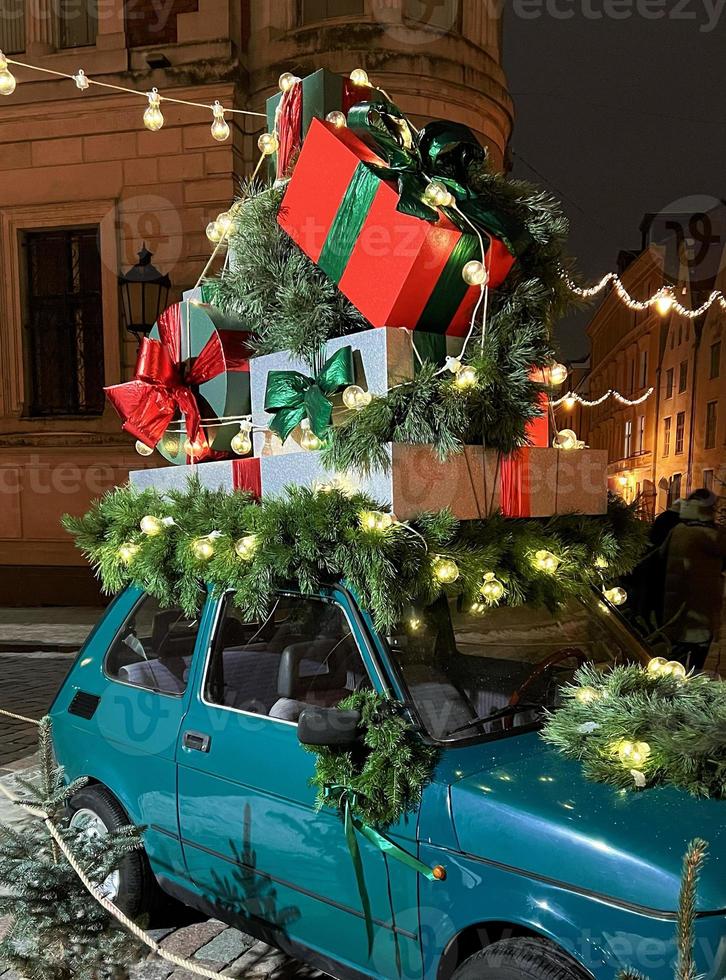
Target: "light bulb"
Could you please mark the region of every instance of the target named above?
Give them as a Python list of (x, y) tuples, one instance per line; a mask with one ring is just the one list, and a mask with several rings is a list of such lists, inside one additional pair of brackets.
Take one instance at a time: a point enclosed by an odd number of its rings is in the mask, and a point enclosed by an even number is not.
[(225, 119), (223, 106), (216, 100), (212, 108), (214, 119), (211, 128), (211, 135), (216, 141), (223, 142), (229, 138), (230, 134), (230, 128)]
[(258, 147), (263, 155), (268, 156), (276, 153), (279, 147), (279, 142), (275, 133), (263, 133), (258, 140)]
[(567, 378), (569, 373), (567, 368), (563, 363), (555, 362), (549, 366), (547, 374), (550, 386), (560, 386)]
[(368, 406), (372, 400), (372, 396), (370, 392), (366, 391), (361, 387), (357, 385), (351, 385), (344, 390), (342, 398), (346, 408), (359, 411)]
[(132, 542), (126, 542), (121, 544), (117, 552), (119, 558), (123, 564), (128, 565), (131, 563), (140, 550), (140, 546)]
[(243, 456), (247, 455), (252, 449), (252, 442), (251, 435), (252, 423), (245, 419), (240, 426), (240, 432), (235, 435), (231, 441), (231, 450), (238, 455)]
[(557, 568), (560, 563), (560, 559), (552, 553), (544, 549), (536, 551), (534, 558), (534, 564), (537, 569), (548, 574), (552, 574), (556, 572)]
[(9, 96), (15, 91), (17, 83), (15, 78), (12, 74), (9, 69), (7, 60), (1, 51), (0, 53), (0, 95)]
[(456, 374), (454, 381), (454, 384), (461, 389), (474, 387), (478, 381), (478, 376), (475, 368), (469, 365), (462, 367)]
[(452, 196), (444, 184), (438, 181), (431, 181), (424, 190), (424, 199), (427, 204), (436, 207), (448, 206), (452, 200)]
[(481, 615), (488, 611), (488, 606), (484, 603), (478, 602), (474, 602), (470, 608), (470, 613), (477, 615)]
[(618, 484), (622, 487), (626, 487), (628, 484), (628, 477), (625, 475), (620, 475), (617, 479)]
[(338, 128), (343, 128), (347, 126), (347, 119), (345, 113), (339, 110), (333, 110), (326, 115), (326, 121)]
[(659, 676), (668, 677), (672, 677), (678, 680), (684, 680), (687, 676), (686, 668), (680, 662), (674, 661), (666, 661), (659, 671)]
[(211, 221), (207, 226), (206, 231), (206, 235), (208, 239), (212, 244), (216, 245), (220, 243), (222, 238), (221, 232), (217, 225), (216, 221)]
[(465, 264), (462, 270), (462, 277), (469, 286), (485, 285), (488, 279), (488, 273), (483, 263), (477, 260), (471, 260)]
[(220, 234), (221, 238), (225, 238), (235, 231), (235, 225), (234, 216), (231, 211), (226, 211), (219, 214), (216, 219), (215, 223)]
[(394, 522), (394, 518), (391, 514), (380, 511), (364, 511), (359, 514), (359, 518), (362, 528), (369, 531), (382, 533), (391, 528)]
[(670, 291), (665, 287), (658, 295), (655, 304), (657, 312), (662, 316), (668, 315), (672, 310), (674, 303), (674, 298)]
[(457, 358), (452, 356), (447, 356), (445, 362), (445, 367), (453, 374), (458, 374), (462, 367), (461, 361)]
[(612, 605), (617, 606), (623, 605), (627, 600), (627, 592), (620, 587), (615, 587), (604, 591), (603, 593), (605, 597)]
[(156, 536), (162, 533), (165, 526), (163, 521), (159, 518), (153, 515), (145, 515), (140, 522), (140, 529), (146, 536)]
[(603, 555), (599, 555), (595, 558), (594, 563), (595, 567), (601, 570), (606, 570), (609, 566), (609, 562)]
[(563, 429), (558, 432), (553, 441), (554, 448), (555, 448), (567, 451), (577, 449), (579, 441), (576, 433), (570, 429)]
[(89, 80), (81, 68), (73, 78), (76, 85), (79, 90), (84, 91), (88, 89), (90, 84)]
[(299, 77), (290, 72), (285, 72), (280, 75), (278, 83), (280, 90), (284, 93), (291, 91), (294, 87), (300, 81)]
[(238, 557), (243, 560), (248, 560), (253, 557), (259, 546), (258, 536), (255, 534), (250, 534), (240, 538), (235, 542), (234, 549)]
[(433, 568), (433, 573), (436, 578), (444, 584), (453, 584), (459, 577), (459, 568), (455, 561), (451, 559), (440, 557), (434, 559)]
[(176, 456), (179, 454), (181, 446), (179, 437), (173, 434), (166, 433), (162, 440), (162, 445), (165, 452), (172, 456)]
[(421, 619), (416, 616), (411, 616), (408, 621), (408, 627), (411, 631), (415, 632), (419, 630), (422, 624)]
[(194, 557), (201, 561), (206, 561), (212, 558), (214, 554), (214, 540), (209, 536), (195, 539), (192, 543), (191, 548)]
[(575, 693), (575, 699), (581, 704), (585, 705), (590, 704), (600, 698), (600, 694), (598, 690), (590, 686), (581, 686)]
[(651, 754), (651, 747), (648, 742), (640, 741), (633, 741), (625, 739), (617, 744), (617, 754), (623, 765), (630, 769), (640, 769), (647, 761)]
[(149, 446), (141, 440), (137, 440), (135, 444), (135, 450), (140, 456), (147, 457), (151, 456), (154, 452), (154, 448)]
[(315, 451), (321, 449), (322, 442), (316, 434), (312, 431), (309, 419), (305, 419), (300, 423), (303, 433), (300, 442), (302, 448), (309, 451)]
[(199, 458), (203, 453), (205, 449), (205, 444), (201, 437), (198, 437), (193, 443), (189, 438), (185, 439), (183, 448), (186, 456), (193, 458)]
[(483, 584), (480, 589), (481, 596), (491, 603), (498, 603), (504, 596), (506, 591), (502, 582), (498, 580), (493, 572), (485, 573)]
[(148, 130), (155, 132), (160, 130), (164, 124), (164, 118), (160, 108), (160, 104), (161, 98), (156, 88), (147, 94), (149, 104), (144, 113), (143, 119), (144, 125)]
[(647, 667), (648, 673), (653, 676), (657, 676), (661, 675), (668, 662), (665, 657), (655, 657), (650, 660)]
[(564, 398), (563, 405), (567, 411), (571, 411), (575, 407), (576, 403), (576, 398), (571, 396), (567, 396)]
[(363, 87), (371, 85), (367, 72), (361, 68), (355, 68), (350, 74), (350, 80), (352, 84), (358, 87)]

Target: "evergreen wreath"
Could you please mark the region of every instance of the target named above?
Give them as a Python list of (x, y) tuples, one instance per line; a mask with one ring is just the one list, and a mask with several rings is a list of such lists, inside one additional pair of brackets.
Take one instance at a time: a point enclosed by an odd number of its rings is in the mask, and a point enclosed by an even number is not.
[(361, 749), (350, 750), (322, 747), (308, 747), (316, 756), (316, 771), (312, 783), (318, 790), (317, 803), (319, 808), (326, 806), (341, 810), (343, 797), (347, 793), (353, 814), (369, 824), (385, 829), (398, 821), (404, 814), (414, 811), (419, 804), (423, 790), (431, 778), (437, 757), (437, 750), (425, 743), (401, 714), (402, 705), (372, 691), (354, 693), (339, 704), (340, 710), (356, 710), (361, 712)]
[[(234, 602), (251, 620), (268, 612), (276, 592), (294, 582), (306, 595), (329, 583), (345, 580), (370, 612), (378, 629), (386, 629), (401, 621), (412, 604), (429, 605), (444, 591), (477, 603), (485, 574), (493, 571), (505, 586), (507, 604), (542, 604), (555, 609), (574, 596), (586, 597), (603, 578), (593, 559), (598, 555), (608, 563), (608, 575), (615, 578), (631, 570), (643, 551), (646, 528), (619, 498), (612, 498), (606, 516), (565, 515), (543, 520), (513, 520), (500, 517), (459, 523), (448, 510), (422, 514), (407, 524), (394, 522), (384, 530), (366, 529), (360, 515), (380, 507), (364, 495), (290, 487), (285, 497), (255, 502), (245, 493), (207, 490), (192, 478), (184, 491), (138, 490), (128, 486), (109, 491), (84, 517), (65, 516), (63, 523), (92, 564), (107, 594), (135, 583), (167, 606), (178, 604), (191, 616), (203, 605), (207, 582), (216, 595), (232, 590)], [(433, 572), (441, 556), (456, 562), (460, 575), (452, 585), (443, 586)], [(539, 549), (551, 550), (561, 561), (554, 575), (540, 571), (532, 559)], [(146, 515), (158, 519), (157, 534), (144, 534), (139, 526)], [(196, 545), (200, 540), (211, 545), (201, 557)]]
[(580, 760), (587, 778), (628, 790), (664, 785), (677, 787), (699, 797), (726, 799), (726, 683), (714, 680), (703, 674), (693, 674), (683, 678), (659, 670), (657, 659), (648, 669), (635, 665), (616, 667), (602, 675), (593, 665), (585, 665), (578, 671), (572, 684), (563, 689), (564, 706), (549, 716), (541, 736), (568, 758)]

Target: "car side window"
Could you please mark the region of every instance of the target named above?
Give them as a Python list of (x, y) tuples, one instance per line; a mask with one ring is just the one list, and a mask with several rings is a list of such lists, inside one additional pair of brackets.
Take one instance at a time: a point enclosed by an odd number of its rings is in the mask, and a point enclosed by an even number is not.
[(106, 656), (105, 669), (108, 676), (124, 683), (166, 694), (180, 695), (185, 692), (198, 631), (198, 621), (187, 617), (179, 608), (163, 608), (153, 596), (144, 596), (135, 606), (123, 624)]
[(334, 707), (353, 692), (371, 687), (370, 680), (346, 616), (338, 604), (318, 597), (279, 595), (269, 616), (250, 625), (229, 600), (225, 601), (215, 634), (204, 684), (204, 696), (209, 703), (296, 723), (303, 708), (309, 705)]

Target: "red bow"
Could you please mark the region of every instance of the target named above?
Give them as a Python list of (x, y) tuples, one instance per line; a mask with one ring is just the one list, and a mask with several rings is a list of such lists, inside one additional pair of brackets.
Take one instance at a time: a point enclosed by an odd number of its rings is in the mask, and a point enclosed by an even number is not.
[(194, 453), (198, 459), (208, 448), (204, 434), (201, 430), (201, 413), (192, 386), (198, 386), (226, 370), (224, 350), (219, 334), (215, 332), (197, 357), (187, 362), (181, 362), (181, 321), (179, 304), (169, 308), (158, 320), (160, 340), (142, 339), (138, 355), (134, 379), (128, 383), (107, 387), (105, 391), (110, 401), (123, 421), (123, 429), (147, 445), (153, 447), (159, 442), (178, 412), (183, 413), (187, 435), (190, 441), (200, 451)]

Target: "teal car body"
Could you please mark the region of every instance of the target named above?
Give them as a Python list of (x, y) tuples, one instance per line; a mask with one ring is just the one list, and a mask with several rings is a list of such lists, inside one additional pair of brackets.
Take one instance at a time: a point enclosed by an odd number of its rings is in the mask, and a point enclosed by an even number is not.
[[(56, 752), (69, 780), (84, 776), (109, 790), (144, 833), (146, 853), (161, 889), (189, 904), (263, 938), (335, 976), (413, 977), (447, 980), (468, 955), (504, 936), (540, 936), (551, 940), (584, 977), (611, 980), (625, 967), (638, 969), (654, 980), (672, 980), (682, 856), (692, 837), (705, 837), (712, 850), (700, 890), (696, 948), (697, 966), (707, 980), (726, 977), (726, 835), (722, 802), (698, 800), (668, 788), (631, 795), (585, 780), (579, 766), (545, 745), (533, 724), (489, 734), (473, 731), (460, 740), (441, 740), (438, 766), (418, 808), (386, 832), (396, 843), (428, 865), (445, 868), (445, 880), (429, 880), (359, 840), (376, 939), (369, 950), (364, 912), (342, 822), (334, 810), (316, 808), (312, 777), (316, 758), (299, 743), (296, 724), (209, 702), (204, 679), (222, 601), (209, 597), (199, 620), (184, 692), (174, 696), (120, 682), (107, 673), (107, 654), (142, 594), (132, 587), (114, 601), (80, 653), (51, 710)], [(321, 597), (338, 605), (348, 621), (373, 687), (409, 704), (412, 699), (394, 654), (348, 590), (331, 586)]]

